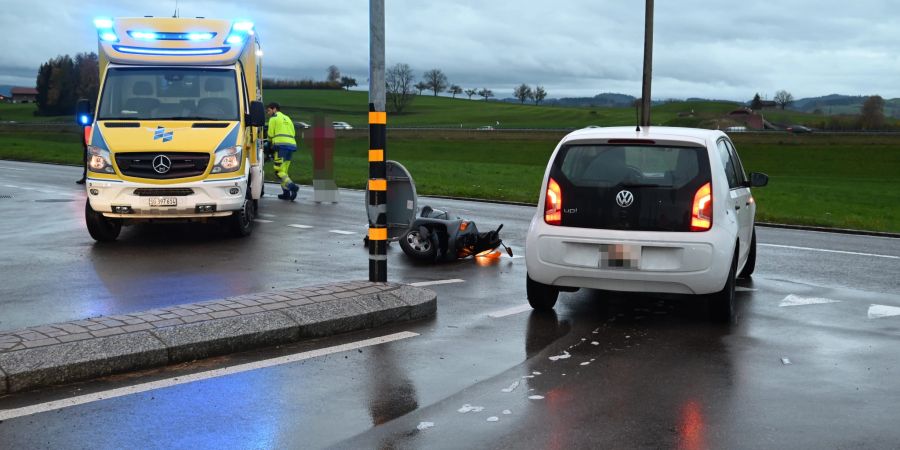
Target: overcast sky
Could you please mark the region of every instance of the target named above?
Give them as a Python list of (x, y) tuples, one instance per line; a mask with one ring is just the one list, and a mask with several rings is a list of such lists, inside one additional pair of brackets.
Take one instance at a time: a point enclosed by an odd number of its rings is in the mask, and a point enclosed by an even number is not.
[[(769, 100), (782, 88), (798, 98), (831, 94), (900, 96), (900, 6), (896, 0), (796, 0), (764, 1), (656, 0), (653, 99), (699, 97), (748, 101), (756, 91)], [(640, 96), (642, 67), (644, 2), (639, 0), (474, 1), (386, 0), (386, 57), (388, 65), (408, 63), (420, 79), (423, 71), (439, 67), (452, 82), (466, 88), (490, 88), (498, 98), (510, 97), (517, 84), (543, 85), (550, 97), (592, 96), (606, 91)], [(328, 65), (337, 65), (343, 74), (355, 77), (363, 90), (368, 86), (368, 0), (268, 0), (263, 2), (179, 0), (179, 12), (182, 17), (248, 18), (256, 23), (265, 53), (263, 75), (273, 78), (324, 79)], [(0, 42), (0, 84), (33, 86), (38, 66), (55, 55), (97, 50), (96, 35), (92, 22), (93, 17), (172, 16), (176, 0), (139, 1), (135, 0), (4, 0), (0, 13), (0, 29), (5, 37)]]

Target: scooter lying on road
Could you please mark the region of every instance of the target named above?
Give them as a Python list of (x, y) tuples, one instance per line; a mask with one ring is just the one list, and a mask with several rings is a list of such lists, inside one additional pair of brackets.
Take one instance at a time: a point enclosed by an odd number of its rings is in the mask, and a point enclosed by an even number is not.
[(458, 217), (452, 218), (448, 212), (434, 209), (429, 206), (423, 206), (420, 217), (413, 221), (409, 228), (399, 239), (400, 245), (405, 254), (416, 260), (425, 262), (448, 261), (466, 258), (473, 255), (492, 254), (498, 247), (503, 246), (509, 256), (513, 256), (512, 250), (504, 244), (499, 236), (502, 224), (495, 230), (479, 233), (474, 222), (462, 219)]

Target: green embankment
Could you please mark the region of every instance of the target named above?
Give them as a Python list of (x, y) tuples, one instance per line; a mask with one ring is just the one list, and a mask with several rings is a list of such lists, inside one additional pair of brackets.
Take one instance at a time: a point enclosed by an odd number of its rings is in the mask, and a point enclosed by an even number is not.
[[(410, 114), (389, 116), (389, 126), (444, 126), (460, 122), (465, 130), (388, 130), (388, 158), (402, 162), (412, 173), (420, 194), (443, 195), (536, 203), (540, 183), (548, 157), (564, 131), (517, 132), (507, 131), (472, 131), (476, 127), (501, 121), (501, 128), (562, 128), (577, 125), (631, 125), (633, 110), (549, 108), (424, 97), (418, 98)], [(769, 173), (770, 186), (753, 190), (759, 205), (758, 214), (761, 221), (896, 232), (900, 230), (900, 135), (854, 134), (831, 134), (791, 135), (784, 133), (759, 134), (748, 133), (732, 135), (747, 170)], [(267, 99), (281, 102), (294, 119), (310, 122), (315, 113), (327, 114), (331, 119), (348, 121), (359, 129), (337, 132), (334, 167), (337, 181), (341, 187), (364, 188), (368, 174), (365, 94), (357, 92), (314, 91), (268, 91)], [(78, 164), (81, 157), (77, 128), (66, 131), (40, 131), (35, 126), (0, 127), (0, 158)], [(728, 103), (694, 102), (694, 117), (684, 117), (686, 102), (655, 107), (653, 120), (707, 120), (734, 106)], [(311, 183), (310, 139), (304, 139), (291, 171), (293, 179), (306, 184)], [(0, 117), (6, 117), (6, 105), (1, 105)]]

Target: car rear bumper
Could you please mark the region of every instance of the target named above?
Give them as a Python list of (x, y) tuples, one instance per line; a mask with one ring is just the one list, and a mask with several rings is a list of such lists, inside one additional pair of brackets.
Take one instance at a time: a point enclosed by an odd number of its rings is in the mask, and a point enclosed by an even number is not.
[[(247, 192), (247, 177), (242, 176), (225, 180), (210, 180), (187, 183), (180, 183), (176, 186), (95, 179), (88, 178), (86, 189), (91, 208), (107, 217), (135, 219), (175, 219), (228, 216), (242, 208)], [(176, 206), (151, 206), (151, 198), (166, 197), (175, 198)], [(201, 212), (197, 210), (198, 205), (215, 205), (215, 212)], [(121, 207), (126, 206), (131, 208), (131, 212), (124, 214), (114, 212), (113, 206)], [(172, 189), (187, 189), (191, 191), (187, 196), (183, 192), (171, 196)], [(140, 195), (141, 189), (146, 191)]]
[(720, 291), (725, 283), (734, 249), (735, 238), (726, 230), (714, 228), (703, 233), (667, 233), (563, 228), (546, 225), (542, 222), (533, 225), (526, 242), (526, 264), (529, 277), (538, 282), (556, 286), (579, 287), (619, 291), (688, 294), (705, 294)]

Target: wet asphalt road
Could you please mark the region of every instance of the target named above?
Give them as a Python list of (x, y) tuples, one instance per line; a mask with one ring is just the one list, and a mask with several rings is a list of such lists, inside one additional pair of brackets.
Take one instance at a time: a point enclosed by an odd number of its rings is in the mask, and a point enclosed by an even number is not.
[[(464, 282), (431, 286), (438, 294), (438, 316), (431, 320), (37, 392), (0, 398), (0, 411), (223, 367), (405, 331), (419, 334), (397, 342), (5, 420), (0, 425), (0, 442), (16, 448), (272, 448), (610, 448), (896, 448), (900, 438), (900, 349), (900, 316), (878, 317), (873, 312), (900, 306), (900, 240), (758, 228), (759, 258), (754, 280), (741, 282), (736, 324), (711, 324), (702, 305), (688, 299), (588, 291), (562, 295), (554, 315), (535, 314), (519, 306), (525, 305), (524, 260), (504, 258), (488, 265), (465, 261), (433, 268), (410, 265), (395, 244), (389, 251), (389, 280), (403, 282), (460, 279)], [(129, 228), (115, 245), (95, 246), (82, 226), (83, 195), (74, 184), (76, 168), (0, 162), (1, 197), (0, 237), (5, 248), (0, 256), (0, 330), (97, 315), (115, 314), (252, 292), (367, 277), (367, 258), (361, 242), (366, 226), (361, 192), (344, 191), (339, 205), (314, 205), (305, 190), (301, 201), (293, 205), (266, 198), (263, 220), (248, 240), (223, 240), (211, 226)], [(449, 208), (487, 228), (504, 222), (503, 236), (519, 255), (532, 208), (435, 200), (419, 202)]]

